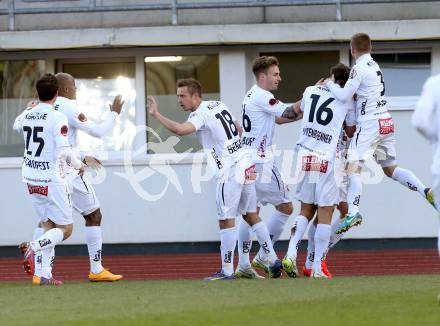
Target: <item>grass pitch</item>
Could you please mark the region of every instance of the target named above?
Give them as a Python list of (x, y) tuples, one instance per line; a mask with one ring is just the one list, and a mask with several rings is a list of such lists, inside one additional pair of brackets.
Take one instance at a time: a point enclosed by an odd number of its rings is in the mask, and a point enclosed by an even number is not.
[(122, 281), (118, 283), (95, 284), (87, 282), (72, 282), (59, 287), (36, 287), (28, 283), (0, 283), (0, 325), (220, 325), (322, 325), (326, 326), (339, 325), (353, 326), (358, 325), (378, 326), (403, 325), (440, 325), (440, 306), (437, 299), (439, 288), (439, 276), (387, 276), (385, 277), (338, 277), (332, 280), (292, 279), (270, 280), (242, 280), (209, 282), (205, 281)]

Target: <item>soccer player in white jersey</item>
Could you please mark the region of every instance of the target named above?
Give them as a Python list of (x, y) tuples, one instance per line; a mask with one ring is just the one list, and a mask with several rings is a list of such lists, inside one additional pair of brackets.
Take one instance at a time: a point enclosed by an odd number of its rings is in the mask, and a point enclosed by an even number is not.
[[(438, 144), (440, 137), (440, 75), (437, 76), (431, 77), (426, 81), (421, 95), (412, 118), (412, 124), (420, 133), (423, 136), (430, 141), (433, 147), (433, 162), (431, 168), (434, 180), (433, 185), (434, 198), (440, 198), (440, 148)], [(438, 244), (439, 256), (440, 254), (440, 229), (439, 227), (438, 238)], [(435, 206), (439, 207), (438, 201)]]
[[(329, 278), (322, 270), (321, 262), (328, 247), (331, 234), (331, 222), (334, 208), (339, 202), (339, 194), (334, 167), (338, 142), (344, 121), (354, 132), (355, 119), (353, 107), (354, 103), (345, 103), (335, 100), (326, 86), (311, 86), (306, 89), (301, 100), (300, 110), (295, 110), (296, 115), (303, 117), (300, 138), (295, 147), (298, 153), (296, 166), (300, 179), (296, 191), (296, 197), (301, 203), (301, 212), (296, 218), (286, 255), (283, 261), (283, 269), (289, 277), (297, 277), (298, 271), (296, 262), (298, 245), (302, 238), (310, 221), (317, 211), (318, 223), (314, 237), (315, 253), (311, 276), (317, 278)], [(344, 85), (349, 75), (349, 68), (341, 63), (331, 69), (339, 88)]]
[[(53, 109), (57, 94), (58, 86), (56, 77), (51, 74), (46, 74), (36, 82), (36, 87), (40, 103), (34, 107), (27, 110), (22, 119), (17, 120), (14, 126), (15, 130), (23, 132), (25, 144), (24, 157), (22, 168), (22, 181), (26, 184), (29, 195), (39, 219), (45, 230), (41, 236), (30, 242), (23, 242), (19, 247), (24, 255), (24, 264), (25, 270), (32, 270), (34, 276), (32, 282), (36, 285), (62, 285), (61, 281), (54, 279), (52, 275), (52, 268), (54, 257), (54, 247), (72, 234), (73, 222), (71, 200), (67, 187), (65, 172), (67, 166), (74, 168), (76, 173), (83, 173), (83, 165), (70, 148), (67, 137), (68, 131), (68, 123), (66, 117)], [(41, 262), (33, 269), (33, 263), (35, 252), (41, 252)]]
[(266, 225), (261, 221), (256, 213), (255, 175), (255, 165), (247, 152), (243, 151), (237, 123), (229, 109), (220, 101), (203, 101), (201, 85), (196, 79), (181, 79), (177, 83), (177, 91), (178, 103), (183, 110), (191, 112), (188, 119), (185, 123), (179, 123), (165, 117), (159, 111), (155, 99), (150, 96), (146, 99), (149, 113), (154, 117), (165, 127), (172, 132), (180, 136), (189, 135), (195, 133), (208, 157), (208, 162), (215, 172), (217, 178), (216, 199), (220, 233), (222, 269), (207, 279), (211, 280), (228, 279), (234, 278), (233, 259), (237, 239), (235, 227), (235, 217), (240, 214), (252, 228), (255, 233), (260, 244), (269, 258), (269, 276), (275, 278), (281, 276), (281, 262), (276, 255)]
[[(65, 172), (69, 188), (74, 209), (84, 217), (85, 223), (85, 236), (88, 249), (90, 265), (89, 280), (94, 282), (105, 281), (117, 281), (123, 278), (121, 275), (113, 274), (102, 266), (102, 236), (101, 225), (102, 215), (100, 209), (100, 204), (93, 187), (84, 176), (78, 174), (71, 168), (67, 168)], [(55, 110), (65, 115), (68, 120), (69, 130), (67, 135), (70, 146), (73, 148), (77, 148), (77, 137), (78, 129), (96, 138), (101, 138), (110, 130), (115, 126), (117, 117), (120, 113), (124, 103), (120, 95), (116, 96), (110, 108), (110, 113), (102, 123), (96, 124), (87, 119), (86, 115), (76, 106), (76, 87), (74, 78), (70, 74), (64, 73), (58, 73), (56, 76), (59, 85), (58, 96), (55, 103)], [(83, 156), (83, 162), (93, 168), (101, 168), (101, 163), (97, 159), (91, 156)], [(39, 224), (34, 233), (34, 238), (38, 238), (44, 231)], [(36, 262), (41, 260), (38, 254), (34, 257)]]
[[(252, 68), (257, 83), (249, 90), (244, 98), (242, 108), (242, 126), (244, 130), (242, 137), (243, 147), (247, 150), (251, 151), (258, 175), (256, 185), (258, 213), (261, 205), (272, 204), (276, 210), (266, 223), (273, 243), (277, 242), (286, 222), (293, 211), (293, 206), (289, 194), (288, 186), (283, 181), (274, 161), (272, 142), (276, 122), (280, 124), (292, 121), (282, 116), (286, 110), (293, 107), (285, 104), (275, 98), (272, 92), (276, 91), (281, 80), (278, 59), (272, 56), (263, 56), (254, 60)], [(249, 259), (249, 253), (251, 245), (251, 236), (248, 226), (242, 221), (239, 226), (238, 246), (239, 256), (239, 269), (248, 269), (251, 265)], [(265, 252), (261, 248), (252, 262), (252, 267), (267, 271), (267, 264)]]
[(350, 46), (351, 54), (356, 61), (350, 72), (350, 78), (342, 89), (330, 79), (326, 79), (325, 84), (331, 91), (333, 96), (337, 99), (344, 102), (351, 100), (356, 95), (357, 130), (349, 149), (349, 184), (347, 197), (349, 208), (349, 212), (338, 227), (337, 233), (343, 233), (362, 222), (362, 217), (359, 211), (359, 205), (362, 192), (362, 184), (360, 174), (363, 162), (370, 157), (374, 156), (386, 175), (411, 190), (416, 191), (423, 197), (427, 199), (430, 204), (434, 206), (434, 201), (431, 189), (427, 187), (409, 170), (398, 167), (396, 159), (394, 128), (393, 120), (387, 109), (387, 101), (385, 95), (385, 87), (384, 78), (379, 66), (371, 56), (371, 41), (369, 35), (359, 32), (352, 37)]

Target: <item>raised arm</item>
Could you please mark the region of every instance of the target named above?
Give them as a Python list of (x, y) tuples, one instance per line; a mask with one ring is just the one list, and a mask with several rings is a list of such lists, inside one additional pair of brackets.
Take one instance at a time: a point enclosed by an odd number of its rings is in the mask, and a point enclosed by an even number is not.
[(354, 68), (352, 68), (349, 79), (343, 88), (334, 82), (334, 78), (330, 79), (327, 79), (324, 83), (330, 90), (333, 96), (338, 100), (345, 103), (353, 98), (354, 95), (358, 89), (360, 85), (361, 80), (360, 73)]
[(188, 135), (196, 132), (196, 128), (191, 122), (187, 122), (181, 123), (174, 121), (162, 115), (161, 114), (158, 109), (158, 106), (154, 97), (148, 95), (147, 100), (147, 109), (150, 115), (154, 117), (166, 128), (170, 131), (180, 136)]

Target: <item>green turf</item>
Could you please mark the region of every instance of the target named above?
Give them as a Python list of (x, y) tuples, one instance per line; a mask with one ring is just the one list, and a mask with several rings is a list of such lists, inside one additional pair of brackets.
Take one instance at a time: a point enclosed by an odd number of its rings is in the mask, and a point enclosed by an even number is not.
[(338, 277), (330, 281), (305, 279), (213, 281), (124, 281), (112, 284), (94, 284), (86, 282), (72, 282), (59, 287), (36, 287), (26, 283), (0, 283), (0, 325), (170, 325), (288, 325), (296, 326), (319, 325), (327, 326), (338, 325), (352, 326), (357, 325), (380, 326), (403, 325), (440, 325), (440, 306), (436, 298), (439, 290), (438, 276), (390, 276), (386, 277)]

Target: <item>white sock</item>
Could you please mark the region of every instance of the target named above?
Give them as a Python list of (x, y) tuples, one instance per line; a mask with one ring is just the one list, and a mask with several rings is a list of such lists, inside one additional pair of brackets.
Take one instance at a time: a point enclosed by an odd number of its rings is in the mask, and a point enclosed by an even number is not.
[(41, 255), (41, 271), (39, 276), (36, 272), (35, 275), (49, 279), (52, 278), (52, 272), (55, 256), (55, 248), (53, 247), (49, 247), (51, 248), (47, 248), (40, 251)]
[(52, 248), (62, 241), (64, 236), (62, 230), (58, 228), (52, 228), (45, 233), (40, 237), (39, 238), (32, 241), (30, 243), (31, 248), (35, 251), (40, 251), (44, 249)]
[(316, 229), (316, 225), (312, 222), (309, 227), (308, 234), (308, 239), (307, 254), (305, 264), (306, 269), (311, 269), (314, 259), (314, 252), (315, 248), (314, 243), (314, 238)]
[(296, 260), (297, 256), (297, 251), (300, 243), (306, 230), (307, 226), (309, 222), (307, 218), (301, 215), (298, 215), (295, 219), (295, 221), (292, 229), (293, 233), (290, 238), (288, 250), (286, 254), (286, 257), (292, 259), (292, 260)]
[(399, 182), (401, 184), (411, 190), (420, 192), (418, 193), (425, 199), (425, 195), (424, 191), (426, 187), (416, 176), (412, 171), (398, 167), (396, 167), (392, 175), (392, 179)]
[(331, 233), (331, 225), (325, 224), (318, 224), (316, 229), (315, 238), (315, 258), (313, 264), (313, 270), (316, 271), (320, 271), (321, 269), (321, 262), (328, 247)]
[(222, 266), (223, 273), (227, 275), (231, 275), (234, 273), (233, 266), (233, 261), (235, 248), (237, 240), (236, 230), (234, 226), (233, 228), (231, 228), (220, 230), (220, 240), (221, 244), (220, 248), (221, 252)]
[[(42, 270), (41, 272), (42, 265), (42, 261), (41, 252), (36, 252), (35, 255), (34, 260), (34, 264), (35, 268), (34, 275), (41, 276)], [(44, 228), (38, 227), (34, 230), (34, 233), (32, 239), (33, 240), (35, 240), (42, 236), (44, 233)]]
[[(275, 243), (279, 238), (290, 215), (287, 215), (276, 210), (275, 211), (271, 216), (267, 222), (267, 227), (273, 246)], [(259, 257), (264, 257), (264, 249), (263, 251), (261, 247), (258, 254), (261, 256)]]
[(343, 234), (336, 234), (335, 232), (337, 227), (340, 223), (340, 219), (338, 218), (337, 218), (333, 220), (331, 226), (331, 234), (330, 238), (329, 249), (334, 247), (341, 239), (342, 241)]
[(251, 237), (251, 228), (247, 222), (242, 218), (239, 223), (238, 230), (238, 254), (239, 258), (238, 261), (238, 265), (244, 268), (251, 267), (249, 256), (252, 244)]
[(100, 226), (87, 226), (85, 232), (85, 236), (89, 254), (90, 266), (90, 271), (95, 274), (99, 273), (103, 270), (102, 261), (102, 234)]
[(350, 176), (349, 177), (349, 181), (347, 195), (347, 200), (349, 208), (349, 210), (348, 210), (350, 214), (358, 213), (359, 211), (359, 206), (360, 198), (362, 194), (362, 184), (361, 177), (359, 173), (355, 173)]
[(252, 226), (252, 230), (254, 231), (261, 248), (264, 250), (264, 256), (262, 257), (260, 256), (261, 258), (269, 261), (269, 263), (273, 263), (277, 258), (275, 251), (274, 252), (272, 241), (271, 241), (269, 233), (265, 224), (261, 221)]

